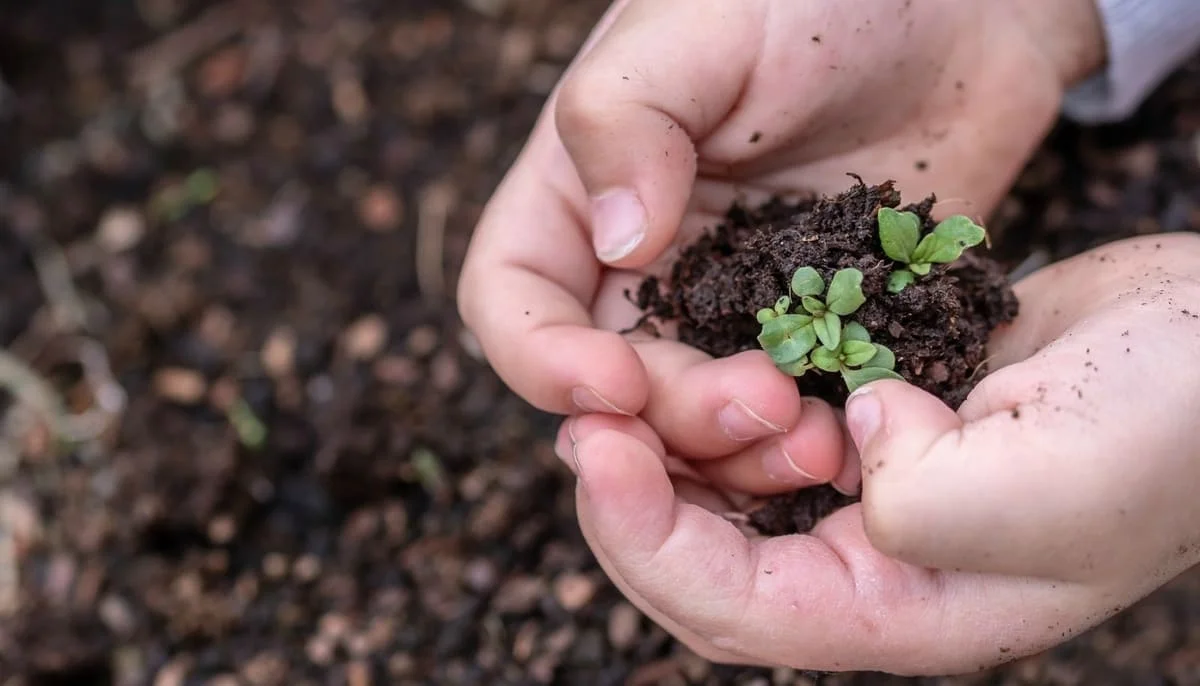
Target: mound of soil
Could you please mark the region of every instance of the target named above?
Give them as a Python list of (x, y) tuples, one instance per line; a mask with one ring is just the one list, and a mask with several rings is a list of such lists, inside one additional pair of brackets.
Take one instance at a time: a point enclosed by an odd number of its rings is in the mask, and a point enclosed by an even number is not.
[[(889, 347), (896, 355), (896, 373), (957, 409), (986, 370), (986, 347), (991, 331), (1015, 318), (1019, 306), (1000, 263), (971, 249), (953, 264), (937, 266), (896, 295), (887, 291), (888, 276), (898, 267), (882, 250), (878, 235), (877, 212), (884, 207), (914, 212), (922, 221), (922, 236), (937, 224), (930, 216), (936, 197), (901, 207), (901, 197), (891, 181), (872, 187), (859, 180), (839, 196), (788, 201), (775, 199), (753, 210), (735, 204), (727, 214), (727, 221), (683, 251), (666, 284), (651, 276), (641, 284), (635, 301), (651, 318), (678, 323), (680, 340), (719, 358), (759, 348), (756, 312), (788, 293), (791, 276), (799, 267), (813, 266), (828, 283), (837, 270), (854, 267), (863, 273), (862, 291), (868, 300), (852, 317), (869, 331), (873, 341)], [(825, 515), (855, 500), (825, 486), (775, 497), (750, 517), (753, 524), (766, 535), (806, 532)], [(841, 407), (849, 393), (840, 376), (812, 371), (796, 379), (801, 392)]]

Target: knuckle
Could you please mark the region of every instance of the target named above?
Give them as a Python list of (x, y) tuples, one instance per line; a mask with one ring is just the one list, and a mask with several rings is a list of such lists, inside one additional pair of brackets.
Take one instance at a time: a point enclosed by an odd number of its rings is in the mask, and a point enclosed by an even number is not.
[(555, 119), (561, 137), (568, 138), (583, 136), (605, 124), (608, 104), (615, 101), (610, 92), (610, 88), (598, 72), (581, 64), (581, 68), (566, 77), (560, 87), (555, 106)]

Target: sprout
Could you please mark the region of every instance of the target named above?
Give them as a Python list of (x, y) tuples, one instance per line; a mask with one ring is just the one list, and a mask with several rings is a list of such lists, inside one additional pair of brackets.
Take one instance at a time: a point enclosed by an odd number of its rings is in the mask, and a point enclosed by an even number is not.
[(958, 259), (966, 249), (982, 243), (986, 237), (985, 230), (963, 215), (952, 216), (937, 224), (933, 231), (921, 238), (920, 233), (920, 219), (915, 213), (898, 211), (885, 207), (878, 211), (879, 234), (882, 247), (887, 256), (906, 266), (890, 274), (888, 292), (898, 293), (915, 281), (918, 276), (924, 276), (929, 273), (933, 264), (948, 264)]
[[(857, 322), (842, 323), (842, 318), (855, 312), (867, 301), (861, 289), (863, 274), (856, 269), (842, 269), (835, 274), (826, 289), (825, 281), (815, 269), (806, 266), (797, 270), (791, 280), (791, 294), (778, 299), (773, 307), (759, 310), (756, 319), (763, 326), (757, 340), (779, 369), (792, 376), (799, 377), (811, 370), (840, 374), (850, 392), (866, 383), (885, 378), (903, 379), (894, 370), (895, 356), (888, 348), (871, 342), (867, 329)], [(791, 295), (799, 297), (800, 307), (797, 312), (789, 312), (793, 301)]]

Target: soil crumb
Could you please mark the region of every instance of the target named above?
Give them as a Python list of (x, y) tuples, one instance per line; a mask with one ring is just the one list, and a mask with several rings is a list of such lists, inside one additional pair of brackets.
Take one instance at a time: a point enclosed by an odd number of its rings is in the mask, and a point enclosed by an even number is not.
[[(937, 266), (896, 295), (887, 291), (888, 276), (898, 266), (884, 253), (879, 240), (876, 215), (882, 206), (916, 213), (921, 220), (923, 236), (938, 223), (929, 216), (937, 198), (932, 195), (915, 204), (901, 205), (901, 197), (891, 181), (872, 187), (856, 177), (856, 184), (837, 196), (784, 200), (777, 197), (754, 209), (735, 203), (722, 223), (683, 251), (665, 283), (654, 276), (643, 281), (634, 299), (649, 321), (677, 323), (680, 340), (718, 358), (760, 348), (756, 339), (760, 329), (754, 314), (787, 293), (792, 274), (803, 265), (815, 268), (828, 283), (838, 269), (855, 268), (862, 272), (866, 303), (851, 317), (869, 330), (873, 341), (889, 347), (896, 355), (896, 373), (957, 409), (986, 371), (986, 344), (992, 331), (1016, 318), (1019, 306), (1000, 263), (982, 254), (985, 246), (975, 247), (953, 264)], [(752, 515), (752, 522), (765, 534), (776, 535), (807, 531), (827, 513), (854, 501), (825, 486), (774, 498), (767, 507)], [(796, 379), (801, 392), (841, 408), (848, 393), (839, 375), (813, 372)], [(790, 517), (780, 513), (780, 507), (794, 512)]]

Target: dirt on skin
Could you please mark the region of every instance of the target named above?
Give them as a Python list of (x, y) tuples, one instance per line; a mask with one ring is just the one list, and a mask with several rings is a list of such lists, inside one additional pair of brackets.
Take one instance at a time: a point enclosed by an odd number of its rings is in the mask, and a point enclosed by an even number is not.
[[(937, 225), (930, 215), (935, 196), (901, 208), (901, 197), (892, 182), (870, 187), (857, 178), (857, 184), (837, 196), (788, 202), (776, 199), (754, 210), (735, 205), (727, 215), (727, 221), (683, 251), (665, 284), (653, 276), (644, 281), (637, 294), (637, 304), (656, 320), (677, 322), (680, 340), (718, 358), (760, 347), (756, 339), (761, 327), (753, 315), (789, 292), (790, 277), (800, 267), (813, 266), (828, 283), (838, 269), (854, 268), (863, 273), (862, 290), (867, 302), (850, 318), (866, 327), (873, 341), (889, 347), (896, 355), (896, 371), (907, 380), (956, 408), (986, 372), (986, 345), (992, 330), (1014, 319), (1020, 308), (1001, 265), (983, 254), (981, 245), (951, 265), (935, 265), (929, 274), (895, 294), (887, 291), (888, 276), (899, 266), (884, 253), (878, 235), (877, 212), (884, 207), (914, 212), (922, 220), (922, 235)], [(775, 497), (751, 516), (752, 524), (770, 536), (807, 531), (826, 514), (853, 501), (827, 486)], [(796, 380), (801, 392), (841, 407), (849, 393), (840, 376), (812, 370)]]

